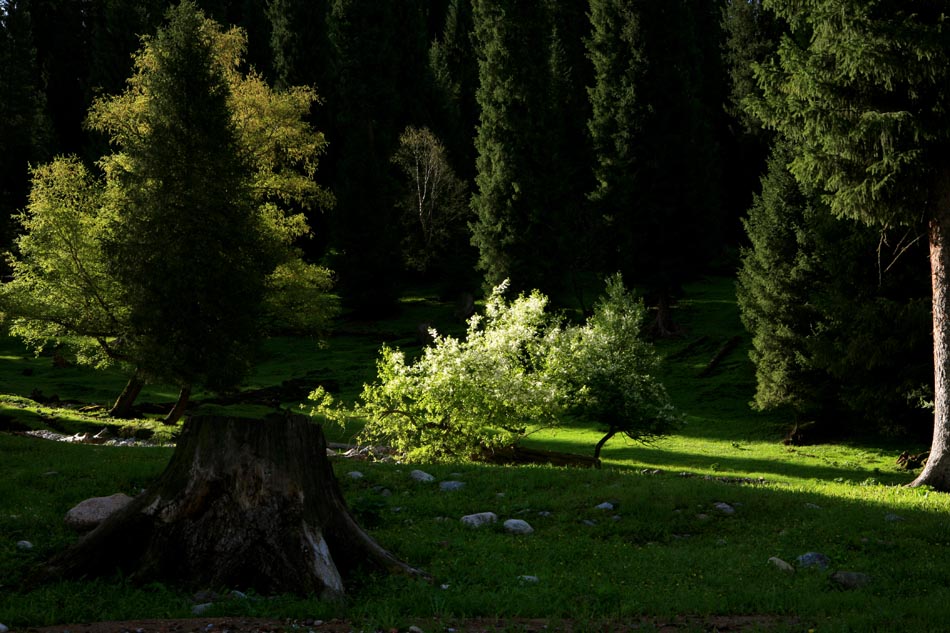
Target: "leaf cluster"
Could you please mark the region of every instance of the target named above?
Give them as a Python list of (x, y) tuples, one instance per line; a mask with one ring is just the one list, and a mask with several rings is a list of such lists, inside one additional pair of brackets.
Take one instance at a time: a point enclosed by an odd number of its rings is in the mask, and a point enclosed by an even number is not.
[(356, 419), (366, 422), (360, 440), (388, 445), (412, 459), (434, 460), (475, 457), (482, 452), (513, 444), (533, 430), (558, 426), (571, 419), (591, 420), (640, 440), (669, 431), (678, 420), (664, 388), (654, 376), (657, 360), (651, 345), (639, 335), (645, 314), (642, 303), (625, 290), (619, 275), (609, 280), (606, 296), (598, 303), (590, 320), (581, 326), (568, 325), (547, 311), (547, 298), (536, 290), (507, 303), (504, 297), (507, 282), (496, 287), (487, 300), (484, 314), (471, 317), (465, 340), (433, 333), (434, 342), (412, 363), (401, 350), (388, 347), (381, 349), (376, 382), (365, 385), (359, 403), (350, 409), (338, 403), (321, 388), (310, 396), (314, 404), (311, 413), (341, 423)]

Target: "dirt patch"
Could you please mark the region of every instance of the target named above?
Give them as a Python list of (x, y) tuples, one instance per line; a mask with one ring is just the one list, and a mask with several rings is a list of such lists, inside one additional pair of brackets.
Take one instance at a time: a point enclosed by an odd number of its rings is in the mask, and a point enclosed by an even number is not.
[[(800, 624), (797, 618), (770, 616), (682, 616), (672, 619), (645, 618), (632, 620), (593, 622), (535, 619), (498, 619), (434, 620), (418, 621), (413, 625), (425, 633), (501, 633), (509, 631), (523, 633), (543, 633), (599, 630), (618, 633), (638, 631), (647, 631), (659, 633), (682, 633), (686, 631), (730, 633), (764, 631), (780, 627), (794, 627)], [(408, 628), (375, 631), (345, 620), (313, 621), (236, 617), (218, 618), (168, 619), (135, 620), (36, 627), (13, 630), (28, 633), (278, 633), (286, 632), (317, 633), (407, 633)]]

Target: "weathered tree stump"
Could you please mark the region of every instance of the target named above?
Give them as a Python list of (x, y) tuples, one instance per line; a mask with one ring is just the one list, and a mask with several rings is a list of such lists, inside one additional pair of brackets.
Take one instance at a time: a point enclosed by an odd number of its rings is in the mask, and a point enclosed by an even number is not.
[(220, 417), (200, 417), (187, 421), (170, 462), (156, 483), (70, 548), (54, 557), (38, 572), (36, 579), (91, 577), (121, 571), (134, 581), (163, 581), (191, 587), (227, 587), (253, 590), (266, 594), (276, 593), (317, 594), (332, 600), (344, 595), (344, 578), (360, 566), (424, 577), (424, 573), (403, 563), (382, 548), (355, 523), (346, 506), (326, 454), (326, 443), (321, 427), (302, 415), (280, 420), (255, 420)]

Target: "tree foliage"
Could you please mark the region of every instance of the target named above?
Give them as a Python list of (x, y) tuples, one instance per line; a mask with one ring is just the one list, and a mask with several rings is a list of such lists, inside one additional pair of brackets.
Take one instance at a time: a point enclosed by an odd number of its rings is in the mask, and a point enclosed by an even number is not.
[(312, 331), (325, 327), (331, 309), (325, 295), (331, 279), (327, 270), (303, 262), (294, 243), (309, 230), (299, 209), (328, 204), (330, 197), (311, 179), (325, 143), (302, 119), (316, 96), (309, 88), (273, 92), (257, 74), (241, 72), (244, 38), (239, 30), (223, 31), (187, 1), (169, 13), (169, 24), (146, 42), (134, 61), (136, 70), (123, 94), (98, 100), (90, 113), (90, 126), (108, 134), (116, 150), (99, 161), (104, 175), (96, 178), (74, 158), (62, 159), (36, 171), (30, 209), (20, 218), (24, 231), (13, 259), (14, 281), (2, 287), (3, 310), (16, 319), (17, 332), (39, 347), (46, 340), (74, 342), (91, 361), (122, 360), (150, 379), (222, 389), (235, 385), (244, 374), (255, 341), (270, 327)]
[(342, 406), (320, 387), (312, 395), (314, 413), (342, 423), (354, 417), (367, 421), (360, 440), (388, 445), (412, 458), (429, 459), (471, 458), (500, 447), (509, 446), (533, 430), (563, 424), (569, 416), (605, 426), (608, 433), (597, 449), (618, 431), (640, 440), (666, 433), (679, 421), (665, 391), (653, 374), (657, 360), (651, 346), (639, 336), (644, 314), (643, 305), (624, 289), (619, 276), (609, 280), (606, 296), (598, 303), (590, 320), (583, 326), (565, 325), (546, 311), (547, 297), (536, 291), (509, 302), (504, 299), (507, 283), (496, 287), (487, 300), (484, 314), (471, 317), (464, 341), (434, 332), (434, 343), (411, 363), (401, 350), (383, 347), (377, 365), (377, 381), (364, 387), (359, 404), (351, 409)]

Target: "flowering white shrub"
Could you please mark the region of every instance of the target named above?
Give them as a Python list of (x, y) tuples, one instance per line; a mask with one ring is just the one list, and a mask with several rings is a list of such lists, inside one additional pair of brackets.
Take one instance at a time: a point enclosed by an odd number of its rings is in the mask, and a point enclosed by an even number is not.
[(638, 336), (644, 307), (623, 289), (619, 276), (608, 281), (608, 292), (586, 325), (564, 327), (546, 311), (547, 298), (536, 291), (507, 303), (503, 296), (507, 284), (496, 287), (488, 299), (484, 315), (471, 317), (464, 341), (433, 332), (434, 341), (414, 363), (407, 364), (403, 352), (386, 346), (381, 351), (376, 382), (364, 386), (360, 404), (350, 410), (338, 404), (321, 388), (312, 393), (313, 413), (341, 423), (355, 417), (365, 420), (361, 441), (386, 444), (414, 459), (470, 458), (487, 449), (512, 445), (529, 430), (557, 426), (570, 417), (593, 419), (608, 427), (608, 438), (620, 431), (640, 440), (666, 431), (676, 419), (664, 389), (651, 375), (657, 361), (650, 345)]

